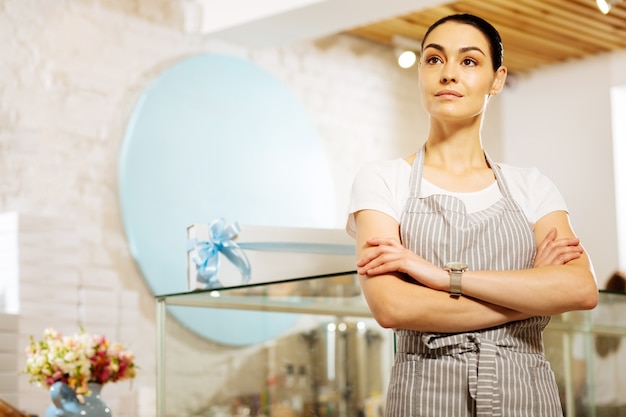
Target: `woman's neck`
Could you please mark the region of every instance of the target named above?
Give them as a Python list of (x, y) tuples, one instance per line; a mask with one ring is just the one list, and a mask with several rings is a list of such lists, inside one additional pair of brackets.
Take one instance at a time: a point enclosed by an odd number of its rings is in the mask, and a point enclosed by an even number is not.
[(480, 138), (452, 137), (440, 140), (429, 137), (425, 145), (425, 154), (424, 165), (433, 167), (453, 173), (460, 174), (465, 171), (488, 168)]
[(464, 126), (455, 126), (448, 123), (431, 123), (431, 128), (425, 148), (423, 176), (432, 183), (447, 190), (462, 192), (471, 192), (485, 188), (494, 181), (494, 175), (487, 162), (481, 142), (480, 127), (475, 122)]
[(429, 134), (426, 145), (426, 164), (444, 167), (486, 167), (482, 146), (481, 137), (482, 118), (477, 117), (455, 122), (431, 118)]

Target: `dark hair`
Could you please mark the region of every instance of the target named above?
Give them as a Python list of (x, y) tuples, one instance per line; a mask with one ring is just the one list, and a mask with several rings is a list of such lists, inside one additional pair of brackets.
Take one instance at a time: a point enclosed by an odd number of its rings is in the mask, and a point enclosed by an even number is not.
[(482, 18), (469, 14), (456, 14), (446, 16), (438, 20), (428, 28), (423, 38), (422, 45), (422, 49), (425, 44), (425, 40), (434, 29), (444, 23), (451, 21), (473, 26), (479, 30), (487, 39), (489, 43), (494, 73), (502, 65), (504, 52), (500, 34), (494, 26)]
[(605, 289), (610, 291), (617, 292), (626, 292), (626, 275), (619, 271), (615, 271), (609, 278), (605, 285)]

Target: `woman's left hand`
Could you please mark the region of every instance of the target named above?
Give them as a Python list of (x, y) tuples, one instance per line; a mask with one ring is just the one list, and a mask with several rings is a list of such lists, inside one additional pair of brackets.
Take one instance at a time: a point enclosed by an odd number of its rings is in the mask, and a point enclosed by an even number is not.
[(584, 251), (578, 238), (563, 238), (557, 239), (557, 228), (551, 228), (542, 242), (538, 245), (533, 267), (534, 268), (551, 265), (563, 265), (575, 259), (580, 258)]
[(357, 271), (360, 275), (373, 276), (392, 273), (400, 273), (408, 275), (416, 281), (430, 288), (445, 291), (449, 290), (449, 277), (448, 272), (438, 267), (411, 251), (402, 246), (398, 240), (391, 238), (385, 238), (377, 237), (368, 239), (367, 243), (370, 247), (367, 251), (365, 256), (358, 260), (357, 264)]

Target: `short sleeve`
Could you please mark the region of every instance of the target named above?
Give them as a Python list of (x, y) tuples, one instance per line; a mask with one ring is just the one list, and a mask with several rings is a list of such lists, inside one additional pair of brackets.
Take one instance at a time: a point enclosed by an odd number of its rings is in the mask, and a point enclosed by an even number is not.
[(503, 173), (511, 190), (512, 196), (520, 205), (525, 213), (531, 225), (534, 226), (539, 219), (548, 214), (555, 211), (567, 211), (567, 205), (556, 185), (546, 176), (535, 167), (525, 168), (519, 168), (501, 164)]
[[(406, 191), (408, 187), (408, 175), (411, 167), (402, 160), (394, 160), (367, 164), (361, 168), (355, 177), (352, 186), (348, 210), (346, 229), (350, 236), (355, 237), (356, 232), (354, 214), (361, 210), (375, 210), (387, 214), (399, 222), (402, 207), (398, 207), (402, 198), (398, 196), (398, 189)], [(398, 170), (400, 170), (402, 179), (398, 180)]]

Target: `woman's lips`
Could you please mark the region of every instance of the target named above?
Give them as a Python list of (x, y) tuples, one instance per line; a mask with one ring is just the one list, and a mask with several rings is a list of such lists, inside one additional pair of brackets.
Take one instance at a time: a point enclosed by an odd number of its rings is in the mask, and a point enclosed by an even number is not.
[(435, 93), (436, 98), (437, 97), (462, 97), (462, 94), (454, 90), (442, 90)]

